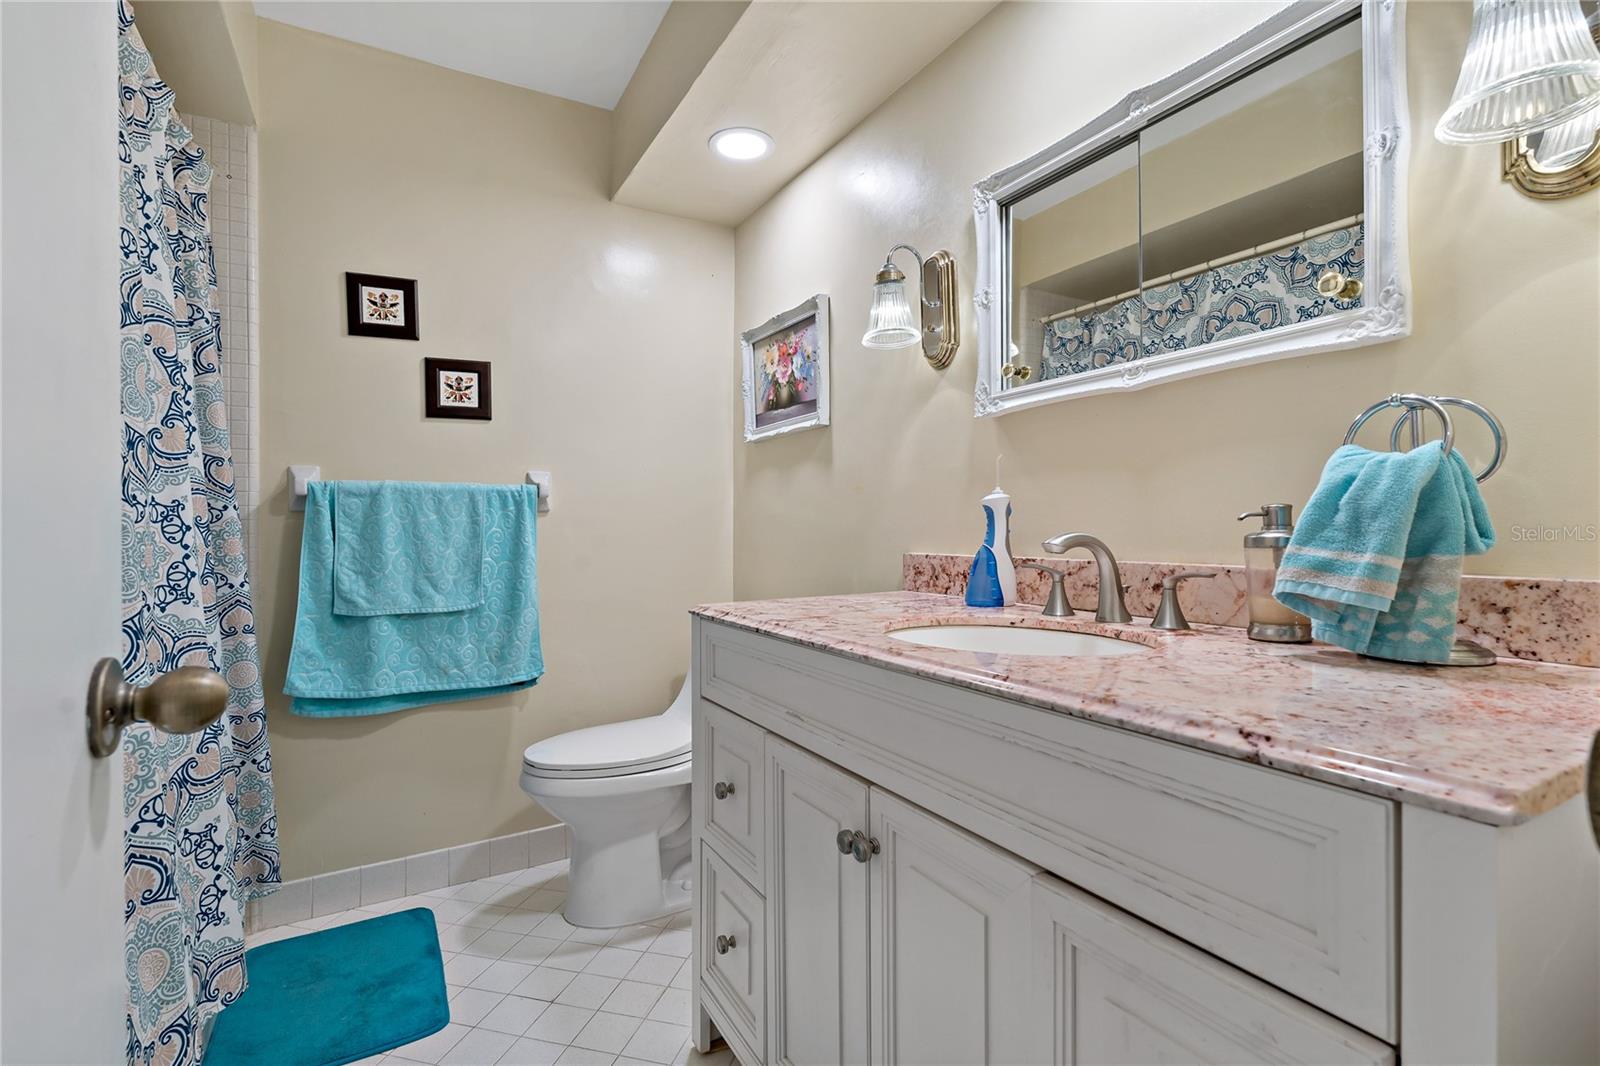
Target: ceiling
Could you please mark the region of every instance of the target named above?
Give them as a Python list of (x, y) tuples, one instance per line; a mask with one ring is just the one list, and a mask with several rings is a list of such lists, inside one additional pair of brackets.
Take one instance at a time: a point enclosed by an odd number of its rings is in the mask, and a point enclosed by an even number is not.
[(259, 16), (491, 79), (607, 109), (615, 107), (668, 8), (668, 0), (610, 0), (603, 2), (556, 0), (483, 2), (472, 0), (255, 0), (254, 9)]
[[(901, 3), (852, 0), (761, 0), (749, 4), (712, 52), (625, 175), (614, 172), (615, 201), (636, 207), (729, 225), (738, 225), (994, 8), (996, 0), (905, 0)], [(734, 162), (718, 157), (706, 147), (709, 136), (728, 126), (753, 126), (770, 134), (776, 143), (770, 155), (754, 162)], [(652, 58), (663, 42), (651, 46)]]

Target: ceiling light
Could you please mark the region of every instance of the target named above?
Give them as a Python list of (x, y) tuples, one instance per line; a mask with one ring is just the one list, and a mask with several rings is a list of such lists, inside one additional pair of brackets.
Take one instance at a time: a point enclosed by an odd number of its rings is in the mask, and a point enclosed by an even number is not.
[(718, 131), (710, 139), (709, 144), (714, 151), (725, 158), (738, 161), (746, 161), (758, 159), (770, 153), (774, 143), (771, 137), (760, 130), (744, 127), (735, 127)]

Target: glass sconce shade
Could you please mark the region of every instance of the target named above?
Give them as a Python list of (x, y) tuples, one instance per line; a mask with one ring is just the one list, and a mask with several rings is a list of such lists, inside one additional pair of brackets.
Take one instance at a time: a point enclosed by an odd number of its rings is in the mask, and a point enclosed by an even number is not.
[(1435, 128), (1435, 136), (1440, 142), (1458, 144), (1505, 141), (1565, 123), (1600, 107), (1600, 50), (1593, 40), (1577, 0), (1474, 0), (1472, 28), (1460, 75), (1451, 101)]
[(1600, 107), (1556, 126), (1539, 132), (1537, 145), (1532, 150), (1533, 161), (1548, 171), (1560, 171), (1576, 165), (1594, 149), (1596, 137), (1600, 130)]
[(921, 334), (906, 292), (904, 275), (892, 266), (888, 266), (878, 274), (874, 287), (868, 328), (862, 339), (864, 347), (879, 349), (896, 349), (918, 344)]

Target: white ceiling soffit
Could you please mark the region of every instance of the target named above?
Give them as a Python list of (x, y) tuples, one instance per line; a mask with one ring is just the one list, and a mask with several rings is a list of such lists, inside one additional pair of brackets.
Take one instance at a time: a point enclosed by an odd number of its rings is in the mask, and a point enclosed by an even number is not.
[(505, 2), (464, 0), (255, 0), (258, 16), (433, 63), (440, 66), (608, 109), (614, 108), (670, 4), (665, 0), (548, 0)]
[[(630, 171), (619, 180), (615, 200), (626, 205), (736, 226), (995, 7), (995, 0), (912, 0), (905, 2), (792, 2), (760, 0), (749, 5)], [(776, 143), (773, 152), (762, 160), (740, 163), (717, 157), (707, 146), (714, 132), (730, 126), (751, 126), (769, 133)]]

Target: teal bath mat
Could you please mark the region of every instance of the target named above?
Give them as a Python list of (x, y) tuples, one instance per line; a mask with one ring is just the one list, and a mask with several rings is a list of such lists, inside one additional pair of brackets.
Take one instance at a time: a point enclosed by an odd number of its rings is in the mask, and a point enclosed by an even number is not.
[(436, 925), (431, 910), (418, 908), (268, 943), (246, 952), (247, 991), (218, 1016), (203, 1066), (338, 1066), (398, 1047), (443, 1029), (450, 1017)]

